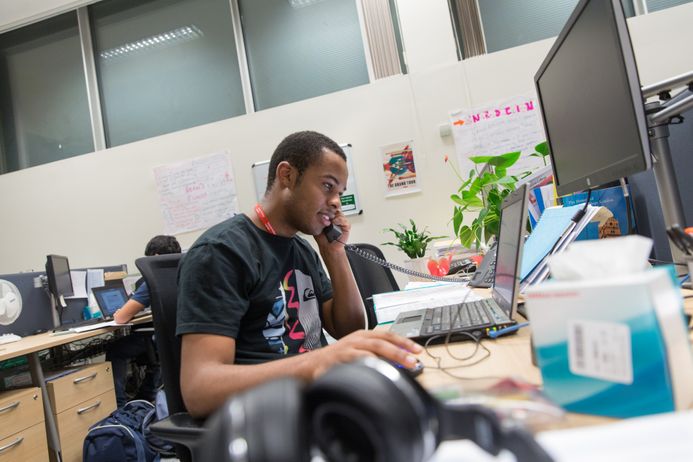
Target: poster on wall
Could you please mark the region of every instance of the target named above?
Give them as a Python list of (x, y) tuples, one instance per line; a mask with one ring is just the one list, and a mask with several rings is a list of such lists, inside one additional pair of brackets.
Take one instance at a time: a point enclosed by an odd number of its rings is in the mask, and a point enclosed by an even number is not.
[(509, 152), (521, 151), (521, 156), (517, 163), (510, 168), (510, 173), (518, 173), (535, 169), (543, 164), (542, 160), (536, 157), (529, 157), (535, 146), (546, 139), (540, 117), (540, 111), (538, 99), (535, 93), (531, 93), (510, 98), (470, 109), (465, 109), (452, 113), (450, 119), (457, 157), (460, 165), (466, 165), (470, 156), (500, 155)]
[(210, 227), (234, 215), (238, 210), (235, 181), (228, 152), (224, 151), (172, 164), (155, 167), (154, 173), (164, 224), (164, 234), (177, 234)]
[[(341, 144), (340, 146), (343, 150), (347, 158), (347, 166), (349, 174), (347, 182), (346, 188), (341, 197), (341, 202), (342, 212), (346, 215), (352, 215), (362, 213), (356, 185), (355, 172), (352, 163), (352, 144)], [(262, 201), (266, 187), (269, 165), (269, 160), (254, 163), (251, 167), (256, 193), (256, 197), (258, 202)]]
[(417, 192), (421, 190), (419, 184), (415, 165), (414, 152), (414, 145), (413, 141), (408, 141), (381, 147), (382, 168), (385, 187), (385, 193), (386, 197), (390, 197)]

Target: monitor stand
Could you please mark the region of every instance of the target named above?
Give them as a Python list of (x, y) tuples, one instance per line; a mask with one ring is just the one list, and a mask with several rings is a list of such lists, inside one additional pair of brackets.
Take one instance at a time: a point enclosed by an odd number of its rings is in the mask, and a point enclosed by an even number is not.
[[(656, 101), (645, 104), (648, 126), (648, 132), (653, 158), (653, 169), (663, 213), (665, 226), (667, 229), (674, 225), (686, 226), (686, 222), (670, 151), (669, 140), (669, 126), (675, 118), (681, 120), (681, 114), (687, 110), (693, 107), (693, 71), (685, 74), (642, 88), (642, 95), (644, 100), (655, 95), (659, 95), (660, 101)], [(670, 240), (670, 245), (673, 261), (677, 263), (685, 263), (685, 255)], [(686, 84), (686, 88), (671, 98), (671, 90)]]
[[(52, 294), (50, 294), (51, 314), (52, 314), (53, 328), (57, 328), (61, 326), (61, 322), (58, 307), (58, 301), (56, 301), (56, 297)], [(64, 305), (64, 298), (62, 305), (64, 310), (65, 303)]]

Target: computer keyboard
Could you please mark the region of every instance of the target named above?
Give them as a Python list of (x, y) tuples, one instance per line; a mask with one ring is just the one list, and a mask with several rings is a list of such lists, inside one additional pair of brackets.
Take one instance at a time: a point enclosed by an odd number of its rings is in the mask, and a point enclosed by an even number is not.
[(445, 306), (429, 309), (424, 316), (424, 320), (421, 333), (425, 335), (430, 335), (438, 333), (445, 333), (451, 330), (461, 329), (470, 326), (482, 326), (494, 322), (487, 312), (487, 307), (491, 308), (493, 305), (486, 299), (476, 301)]
[(1, 334), (0, 337), (0, 344), (3, 344), (10, 343), (18, 341), (22, 339), (22, 337), (18, 335), (10, 333), (5, 333), (7, 334)]

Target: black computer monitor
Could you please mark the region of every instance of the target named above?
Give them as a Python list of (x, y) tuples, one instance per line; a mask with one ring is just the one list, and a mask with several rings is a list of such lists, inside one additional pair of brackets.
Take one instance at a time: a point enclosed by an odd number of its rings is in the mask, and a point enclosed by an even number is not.
[(51, 294), (57, 299), (61, 297), (69, 296), (73, 295), (73, 288), (68, 259), (64, 256), (54, 255), (48, 255), (46, 262), (46, 274), (48, 282), (48, 287)]
[(546, 136), (549, 145), (555, 184), (559, 195), (590, 189), (652, 167), (643, 99), (633, 51), (624, 14), (620, 0), (580, 0), (536, 74), (535, 79)]

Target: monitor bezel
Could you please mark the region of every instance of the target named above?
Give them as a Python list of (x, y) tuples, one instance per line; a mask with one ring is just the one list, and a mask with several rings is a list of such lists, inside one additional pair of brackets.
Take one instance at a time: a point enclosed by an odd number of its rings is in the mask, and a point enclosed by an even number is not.
[(618, 61), (624, 71), (632, 104), (629, 107), (632, 111), (629, 117), (634, 117), (639, 135), (640, 156), (632, 156), (617, 163), (599, 169), (589, 174), (563, 183), (560, 174), (556, 168), (555, 155), (542, 103), (540, 80), (544, 74), (583, 12), (590, 2), (603, 0), (580, 0), (536, 73), (534, 78), (545, 135), (548, 146), (557, 194), (561, 196), (597, 187), (616, 180), (620, 178), (652, 168), (652, 163), (644, 104), (636, 62), (625, 16), (620, 0), (605, 0), (610, 8), (610, 17), (614, 19), (612, 29), (615, 33), (623, 61)]

